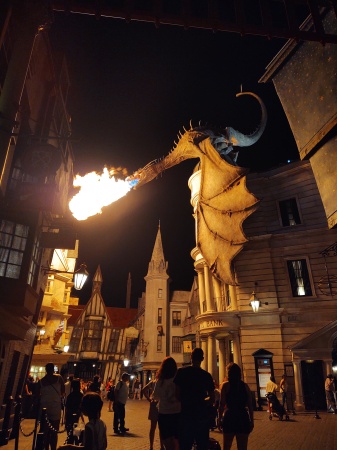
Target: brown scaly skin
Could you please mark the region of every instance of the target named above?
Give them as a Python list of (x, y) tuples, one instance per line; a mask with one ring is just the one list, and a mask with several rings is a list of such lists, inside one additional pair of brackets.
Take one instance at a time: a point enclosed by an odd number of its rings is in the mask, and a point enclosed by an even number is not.
[(139, 180), (135, 188), (141, 187), (141, 186), (157, 177), (162, 172), (178, 164), (187, 159), (197, 158), (203, 156), (202, 152), (198, 144), (209, 137), (214, 148), (220, 155), (224, 159), (232, 165), (236, 165), (237, 151), (234, 147), (243, 147), (253, 145), (261, 136), (265, 128), (267, 119), (266, 109), (262, 101), (257, 95), (250, 92), (238, 93), (237, 96), (244, 95), (250, 95), (257, 99), (261, 107), (262, 115), (260, 125), (254, 133), (250, 135), (245, 135), (237, 131), (230, 127), (227, 127), (223, 130), (213, 130), (205, 126), (201, 126), (187, 130), (179, 136), (179, 141), (167, 156), (162, 159), (152, 161), (144, 167), (136, 171), (127, 179), (128, 181)]

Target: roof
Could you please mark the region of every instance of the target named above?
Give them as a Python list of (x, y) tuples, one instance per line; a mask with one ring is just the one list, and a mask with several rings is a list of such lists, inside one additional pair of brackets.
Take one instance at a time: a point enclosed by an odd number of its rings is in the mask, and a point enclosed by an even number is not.
[(132, 322), (136, 317), (138, 313), (138, 309), (136, 308), (124, 308), (110, 307), (106, 307), (107, 312), (110, 318), (112, 325), (117, 328), (125, 328), (129, 326), (130, 322)]
[[(107, 314), (108, 314), (112, 324), (116, 328), (127, 328), (131, 322), (135, 319), (138, 313), (138, 308), (124, 308), (110, 307), (106, 307)], [(70, 305), (68, 309), (68, 313), (72, 316), (68, 319), (68, 326), (74, 326), (82, 312), (85, 309), (86, 305)]]

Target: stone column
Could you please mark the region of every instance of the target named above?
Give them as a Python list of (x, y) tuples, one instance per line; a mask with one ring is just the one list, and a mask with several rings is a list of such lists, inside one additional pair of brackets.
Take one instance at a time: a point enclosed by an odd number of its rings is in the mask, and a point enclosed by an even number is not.
[(301, 361), (299, 360), (295, 360), (297, 361), (293, 361), (294, 374), (295, 390), (295, 399), (296, 409), (302, 411), (300, 410), (304, 410), (303, 394), (302, 385), (301, 363)]
[(219, 384), (222, 383), (226, 375), (226, 344), (225, 339), (219, 339)]
[(215, 297), (214, 301), (216, 304), (216, 308), (214, 308), (218, 311), (223, 311), (222, 304), (222, 300), (220, 283), (219, 280), (216, 279), (214, 275), (212, 275), (213, 290), (214, 290)]
[(216, 343), (215, 338), (213, 335), (209, 335), (208, 338), (207, 344), (208, 350), (208, 372), (212, 375), (213, 379), (218, 379), (218, 373), (216, 363)]
[(231, 305), (233, 310), (237, 310), (237, 303), (236, 290), (235, 286), (229, 285), (229, 292), (231, 301)]
[(231, 333), (233, 341), (233, 362), (237, 364), (241, 367), (242, 365), (241, 353), (239, 337), (238, 331), (234, 330), (230, 332)]
[(210, 278), (209, 269), (207, 265), (205, 263), (204, 268), (204, 274), (205, 288), (206, 304), (207, 312), (215, 311), (214, 310), (213, 300), (211, 294), (211, 289)]
[(199, 298), (200, 314), (203, 314), (204, 310), (203, 305), (204, 307), (205, 301), (205, 286), (204, 277), (202, 272), (198, 270), (197, 272), (198, 280), (199, 294)]
[(207, 340), (206, 342), (207, 337), (201, 336), (201, 347), (204, 353), (204, 359), (201, 364), (201, 368), (205, 369), (203, 370), (208, 370), (208, 357)]

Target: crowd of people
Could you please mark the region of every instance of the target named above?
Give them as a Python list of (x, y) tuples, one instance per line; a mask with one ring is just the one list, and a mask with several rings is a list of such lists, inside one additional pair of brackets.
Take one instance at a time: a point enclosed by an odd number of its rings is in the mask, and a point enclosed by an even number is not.
[[(57, 437), (61, 422), (65, 425), (68, 436), (72, 435), (75, 424), (82, 423), (83, 430), (81, 441), (84, 450), (105, 450), (107, 446), (107, 429), (105, 424), (100, 418), (104, 399), (107, 403), (107, 410), (113, 412), (113, 429), (115, 434), (122, 436), (130, 430), (125, 425), (125, 406), (132, 391), (134, 400), (144, 398), (149, 402), (148, 418), (150, 422), (149, 435), (150, 450), (154, 449), (155, 431), (159, 428), (160, 450), (191, 450), (195, 444), (199, 450), (209, 450), (210, 430), (219, 429), (223, 435), (223, 450), (230, 450), (234, 439), (236, 439), (238, 449), (243, 450), (247, 449), (249, 435), (254, 427), (254, 411), (251, 391), (246, 383), (241, 380), (241, 369), (236, 363), (230, 363), (226, 368), (226, 376), (221, 385), (217, 385), (210, 373), (201, 368), (204, 357), (202, 348), (196, 348), (191, 352), (191, 365), (178, 368), (175, 360), (170, 356), (164, 358), (154, 379), (142, 387), (138, 378), (130, 385), (130, 375), (124, 372), (116, 384), (110, 377), (104, 384), (98, 375), (88, 382), (69, 376), (65, 373), (54, 373), (54, 363), (47, 363), (45, 376), (37, 382), (28, 377), (25, 390), (27, 397), (33, 396), (39, 398), (39, 415), (44, 407), (47, 411), (48, 425), (45, 430), (45, 450), (65, 450), (77, 448), (75, 438), (67, 444), (57, 447)], [(266, 393), (280, 392), (282, 406), (287, 408), (287, 380), (285, 374), (278, 383), (272, 375), (266, 386)], [(334, 377), (328, 374), (325, 384), (326, 397), (328, 411), (336, 412)], [(86, 422), (84, 416), (88, 418)]]

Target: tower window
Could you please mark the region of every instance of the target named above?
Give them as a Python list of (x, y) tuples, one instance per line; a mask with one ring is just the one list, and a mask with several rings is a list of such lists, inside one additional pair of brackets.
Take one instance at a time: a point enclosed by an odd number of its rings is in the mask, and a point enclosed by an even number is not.
[(181, 326), (181, 312), (179, 311), (173, 311), (172, 314), (172, 326)]
[(279, 207), (281, 218), (282, 224), (284, 227), (297, 225), (302, 223), (301, 222), (298, 207), (297, 202), (295, 198), (291, 198), (291, 199), (284, 200), (279, 202)]
[(181, 337), (179, 336), (172, 336), (172, 353), (181, 353), (182, 349), (182, 344)]
[(305, 296), (312, 296), (312, 290), (308, 271), (307, 262), (305, 259), (301, 259), (297, 260), (288, 260), (287, 265), (292, 292), (293, 297)]
[(158, 308), (158, 313), (157, 322), (158, 324), (162, 324), (162, 308)]
[(162, 298), (163, 296), (163, 290), (159, 288), (158, 291), (158, 298)]

